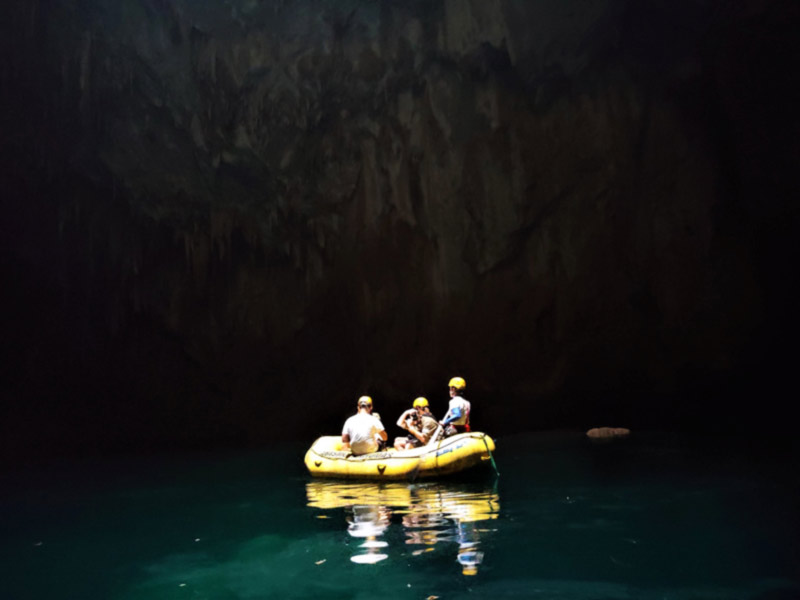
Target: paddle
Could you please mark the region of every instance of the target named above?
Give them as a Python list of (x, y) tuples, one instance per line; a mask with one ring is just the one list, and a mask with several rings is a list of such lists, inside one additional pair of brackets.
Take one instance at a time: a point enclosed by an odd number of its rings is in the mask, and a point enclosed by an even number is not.
[[(430, 439), (426, 446), (431, 445), (438, 442), (441, 442), (441, 435), (444, 430), (443, 426), (439, 423), (436, 431), (432, 434)], [(409, 481), (415, 481), (418, 475), (422, 465), (422, 457), (419, 457), (416, 467), (413, 469), (409, 475)]]

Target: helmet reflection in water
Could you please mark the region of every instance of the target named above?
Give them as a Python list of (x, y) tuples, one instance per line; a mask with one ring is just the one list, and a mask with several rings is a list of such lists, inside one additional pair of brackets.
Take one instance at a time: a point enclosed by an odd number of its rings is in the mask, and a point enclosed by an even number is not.
[(458, 522), (458, 536), (459, 546), (457, 560), (462, 565), (462, 573), (465, 575), (475, 575), (478, 569), (478, 565), (483, 561), (483, 552), (479, 551), (479, 543), (478, 534), (474, 522)]
[[(457, 547), (456, 558), (464, 575), (475, 575), (483, 559), (479, 536), (488, 532), (478, 527), (479, 522), (496, 519), (499, 511), (499, 494), (486, 485), (431, 482), (410, 485), (406, 483), (346, 483), (327, 481), (311, 481), (306, 486), (309, 507), (323, 510), (344, 509), (350, 536), (365, 540), (357, 547), (360, 552), (350, 558), (355, 563), (370, 564), (387, 559), (390, 553), (389, 544), (382, 538), (390, 527), (402, 526), (405, 546), (418, 546), (411, 552), (412, 556)], [(400, 522), (391, 523), (391, 514), (400, 515)]]

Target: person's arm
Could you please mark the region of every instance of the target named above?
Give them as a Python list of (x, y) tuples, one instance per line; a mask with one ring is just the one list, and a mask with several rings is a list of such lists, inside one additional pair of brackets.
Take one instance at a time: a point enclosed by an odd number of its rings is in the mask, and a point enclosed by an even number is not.
[(377, 442), (379, 439), (385, 441), (388, 439), (388, 436), (383, 425), (379, 419), (376, 419), (377, 423), (373, 427), (373, 431), (375, 432), (373, 436)]
[(409, 424), (407, 430), (424, 445), (427, 444), (429, 437), (426, 437), (423, 432), (416, 428), (413, 424)]
[(397, 422), (397, 426), (403, 429), (408, 429), (408, 425), (406, 423), (407, 418), (408, 420), (409, 414), (415, 409), (408, 409), (402, 413)]
[(346, 449), (345, 450), (350, 448), (350, 438), (349, 434), (345, 433), (342, 434), (342, 439), (343, 449)]
[(456, 406), (449, 409), (445, 416), (440, 423), (443, 425), (446, 425), (451, 422), (459, 419), (462, 415), (461, 408)]

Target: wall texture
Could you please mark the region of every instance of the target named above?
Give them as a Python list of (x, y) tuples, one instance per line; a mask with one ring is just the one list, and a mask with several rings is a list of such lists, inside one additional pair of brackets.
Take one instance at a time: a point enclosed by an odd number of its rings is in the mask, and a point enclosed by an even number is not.
[(713, 426), (748, 413), (734, 406), (734, 391), (750, 394), (783, 372), (773, 344), (796, 326), (788, 298), (796, 279), (796, 243), (797, 86), (796, 7), (792, 2), (489, 0), (393, 1), (273, 0), (14, 0), (3, 33), (2, 264), (9, 305), (4, 314), (5, 444), (82, 445), (73, 432), (84, 426), (91, 446), (264, 442), (337, 429), (358, 394), (372, 392), (387, 420), (418, 394), (430, 395), (437, 413), (444, 412), (447, 378), (458, 373), (468, 379), (478, 418), (496, 430), (594, 425)]

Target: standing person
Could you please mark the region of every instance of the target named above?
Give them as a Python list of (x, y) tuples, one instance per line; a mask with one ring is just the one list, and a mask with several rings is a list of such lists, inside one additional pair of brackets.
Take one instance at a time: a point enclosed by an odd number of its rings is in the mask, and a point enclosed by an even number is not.
[(445, 435), (453, 435), (457, 433), (470, 431), (470, 416), (471, 404), (462, 395), (467, 383), (460, 377), (453, 377), (448, 384), (450, 396), (449, 407), (447, 412), (440, 423), (445, 427)]
[(422, 446), (427, 444), (438, 427), (438, 424), (430, 412), (428, 400), (423, 397), (419, 397), (414, 400), (412, 408), (403, 412), (397, 422), (397, 426), (407, 430), (410, 435), (396, 438), (395, 443), (395, 448), (399, 450)]
[(357, 401), (358, 412), (346, 420), (342, 433), (342, 441), (345, 450), (349, 448), (354, 455), (366, 454), (378, 451), (382, 442), (386, 441), (388, 437), (384, 427), (379, 419), (372, 415), (373, 402), (370, 396), (362, 396)]

